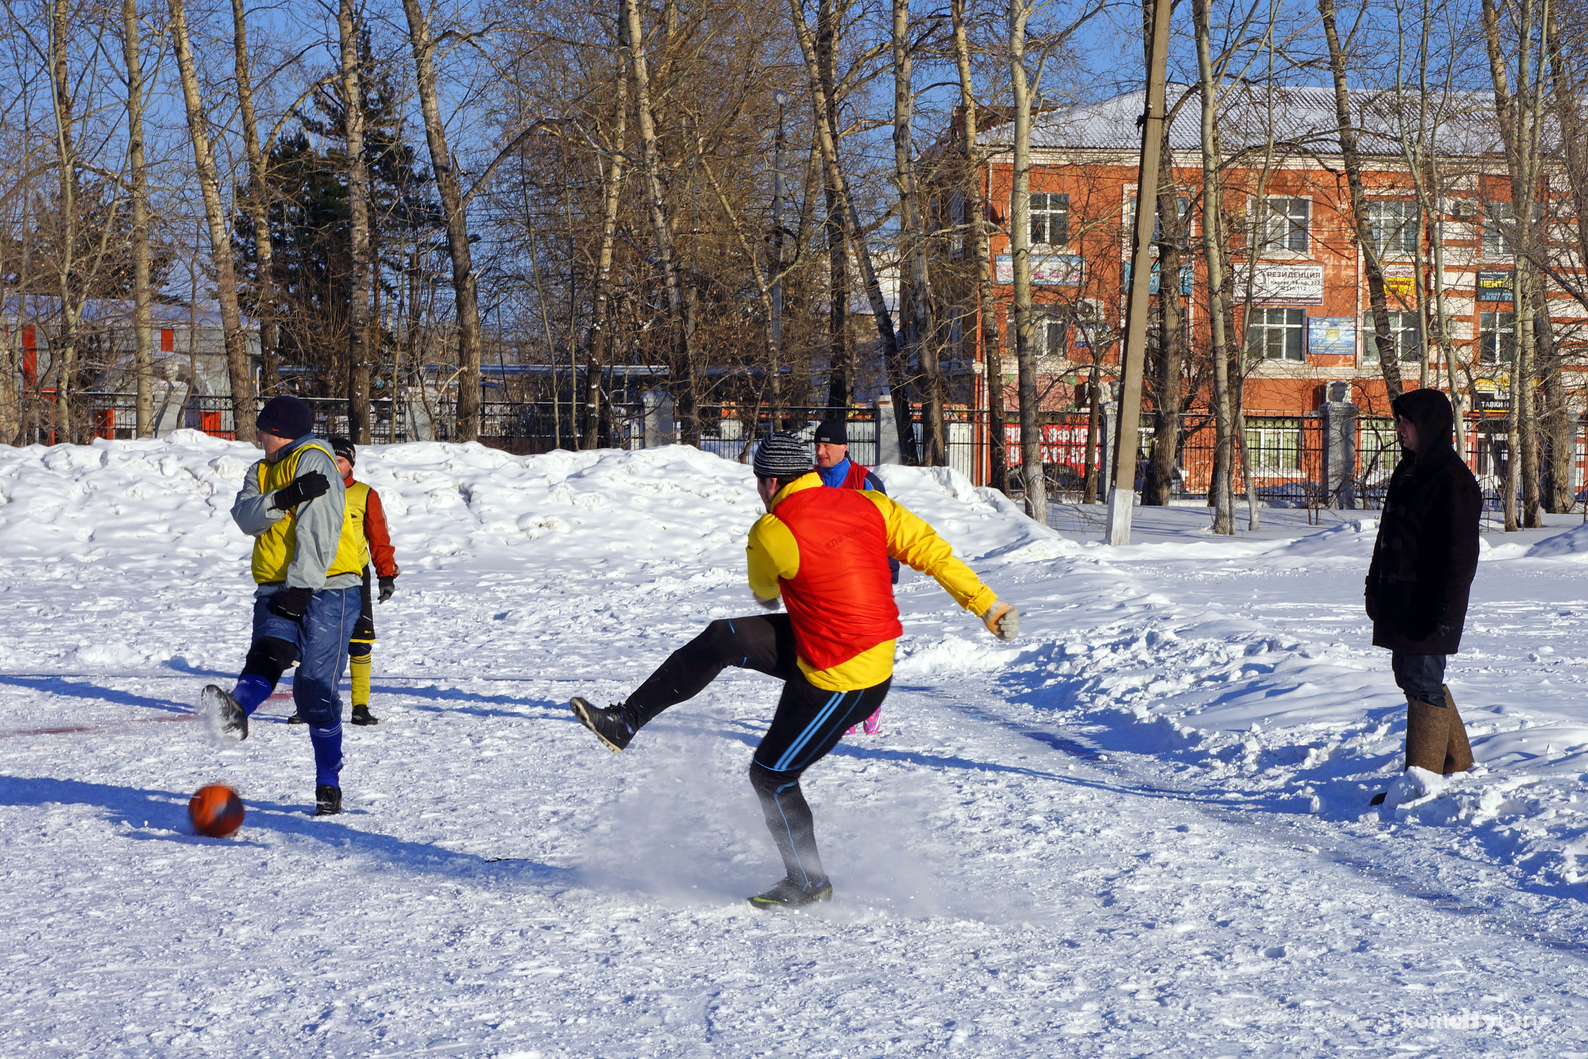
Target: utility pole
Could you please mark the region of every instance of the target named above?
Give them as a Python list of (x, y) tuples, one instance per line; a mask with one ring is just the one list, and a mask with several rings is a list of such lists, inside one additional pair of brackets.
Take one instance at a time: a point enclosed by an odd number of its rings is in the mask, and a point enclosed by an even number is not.
[(781, 430), (784, 426), (780, 380), (782, 344), (784, 243), (783, 210), (785, 195), (785, 108), (788, 94), (780, 88), (774, 91), (774, 99), (778, 108), (778, 121), (774, 150), (773, 234), (775, 254), (771, 292), (773, 361), (770, 367), (773, 374), (770, 389), (772, 398), (771, 425), (774, 430)]
[[(1123, 359), (1123, 383), (1106, 526), (1107, 544), (1121, 546), (1129, 544), (1134, 501), (1139, 426), (1152, 266), (1151, 242), (1154, 229), (1163, 123), (1166, 109), (1165, 75), (1171, 0), (1153, 0), (1152, 42), (1148, 54), (1145, 108), (1141, 122), (1142, 136), (1130, 288)], [(1160, 283), (1179, 283), (1179, 277), (1163, 276)]]

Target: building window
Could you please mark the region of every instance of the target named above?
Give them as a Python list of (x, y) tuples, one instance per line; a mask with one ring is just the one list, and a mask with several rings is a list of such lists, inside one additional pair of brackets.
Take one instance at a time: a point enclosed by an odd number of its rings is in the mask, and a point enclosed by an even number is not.
[(1042, 357), (1064, 358), (1067, 354), (1067, 323), (1062, 317), (1044, 314), (1035, 316), (1033, 323), (1033, 344), (1036, 355)]
[(1372, 199), (1366, 203), (1370, 233), (1374, 248), (1380, 254), (1412, 256), (1417, 251), (1419, 210), (1415, 200), (1401, 200)]
[(1515, 312), (1484, 311), (1479, 313), (1479, 346), (1480, 362), (1488, 364), (1509, 363), (1515, 360)]
[(1481, 250), (1483, 258), (1503, 258), (1511, 256), (1511, 240), (1514, 235), (1515, 219), (1512, 204), (1508, 202), (1490, 202), (1485, 205), (1481, 231)]
[(1253, 200), (1253, 212), (1261, 214), (1254, 217), (1254, 230), (1258, 236), (1257, 255), (1263, 256), (1277, 253), (1283, 255), (1295, 254), (1306, 255), (1309, 251), (1310, 200), (1305, 198), (1271, 197), (1261, 201)]
[[(1399, 360), (1417, 362), (1421, 356), (1421, 331), (1419, 317), (1415, 312), (1399, 311), (1387, 311), (1390, 331)], [(1374, 313), (1368, 310), (1363, 316), (1363, 363), (1379, 363), (1379, 354), (1375, 327), (1376, 323)]]
[(949, 196), (949, 222), (950, 230), (949, 239), (950, 253), (953, 258), (963, 256), (965, 243), (965, 228), (967, 221), (967, 213), (964, 192), (956, 191)]
[(1031, 193), (1030, 198), (1030, 241), (1033, 246), (1065, 246), (1069, 240), (1069, 195), (1053, 193)]
[(1252, 310), (1246, 329), (1246, 346), (1248, 359), (1279, 359), (1304, 362), (1306, 309), (1258, 308)]
[(1248, 465), (1254, 474), (1273, 474), (1277, 472), (1296, 472), (1302, 468), (1301, 420), (1293, 418), (1262, 418), (1248, 417), (1243, 437)]

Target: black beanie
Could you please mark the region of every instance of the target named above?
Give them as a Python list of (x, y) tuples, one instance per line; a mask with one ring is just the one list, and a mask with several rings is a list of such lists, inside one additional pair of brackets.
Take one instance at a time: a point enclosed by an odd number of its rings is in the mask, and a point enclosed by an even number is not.
[(344, 458), (351, 465), (356, 464), (356, 449), (354, 443), (348, 438), (344, 436), (334, 436), (329, 439), (334, 455)]
[(816, 429), (814, 439), (815, 443), (824, 443), (848, 446), (846, 421), (841, 418), (833, 418), (821, 422)]
[(753, 462), (753, 470), (756, 477), (782, 479), (796, 477), (812, 471), (813, 459), (805, 445), (796, 434), (785, 432), (777, 432), (771, 434), (759, 443)]
[(311, 408), (298, 398), (282, 395), (271, 399), (258, 414), (255, 424), (258, 430), (277, 437), (293, 440), (312, 433), (314, 417)]

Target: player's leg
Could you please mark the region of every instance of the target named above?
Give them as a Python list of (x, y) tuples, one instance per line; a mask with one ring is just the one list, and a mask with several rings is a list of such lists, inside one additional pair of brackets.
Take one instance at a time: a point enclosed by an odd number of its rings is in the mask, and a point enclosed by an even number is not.
[(376, 640), (369, 572), (366, 566), (364, 580), (360, 590), (361, 610), (348, 645), (351, 692), (351, 724), (363, 726), (378, 724), (378, 719), (370, 714), (370, 684), (372, 669), (372, 647)]
[(330, 815), (341, 811), (340, 773), (343, 763), (343, 740), (339, 683), (346, 664), (348, 642), (358, 615), (358, 588), (330, 589), (314, 592), (302, 622), (301, 662), (294, 683), (294, 700), (299, 713), (307, 721), (315, 758), (317, 815)]
[(577, 717), (612, 750), (622, 750), (640, 728), (669, 707), (694, 697), (729, 666), (756, 670), (785, 680), (798, 673), (792, 627), (786, 614), (723, 619), (711, 623), (697, 637), (671, 654), (624, 702), (605, 709), (592, 706), (587, 700), (577, 697), (570, 703)]
[(296, 659), (299, 647), (299, 623), (275, 614), (268, 609), (274, 595), (266, 594), (255, 597), (252, 640), (243, 668), (230, 694), (215, 684), (206, 686), (201, 699), (201, 711), (220, 735), (240, 741), (248, 736), (248, 719), (271, 694), (285, 671)]
[(769, 829), (786, 867), (786, 878), (765, 893), (750, 900), (759, 907), (795, 907), (831, 897), (831, 886), (821, 863), (814, 832), (813, 816), (799, 784), (803, 772), (832, 749), (850, 726), (874, 712), (885, 697), (892, 679), (870, 688), (835, 692), (816, 688), (798, 674), (787, 682), (771, 726), (755, 752), (749, 772)]

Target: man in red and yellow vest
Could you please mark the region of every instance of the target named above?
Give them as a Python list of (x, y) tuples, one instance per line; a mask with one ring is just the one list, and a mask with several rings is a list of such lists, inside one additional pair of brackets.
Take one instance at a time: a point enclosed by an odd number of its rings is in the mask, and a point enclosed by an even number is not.
[(776, 713), (753, 756), (749, 776), (786, 867), (786, 878), (749, 901), (761, 909), (798, 907), (831, 897), (832, 888), (818, 856), (812, 814), (799, 786), (802, 773), (836, 746), (847, 728), (875, 711), (891, 685), (895, 641), (902, 632), (886, 560), (892, 555), (934, 578), (961, 606), (981, 616), (990, 631), (1005, 641), (1018, 636), (1018, 611), (996, 597), (925, 522), (879, 492), (823, 488), (804, 443), (795, 435), (777, 432), (760, 443), (754, 461), (758, 491), (768, 511), (751, 529), (747, 545), (749, 585), (763, 607), (775, 611), (780, 598), (788, 613), (719, 620), (669, 658), (625, 702), (603, 710), (576, 696), (570, 703), (578, 719), (614, 751), (625, 749), (639, 728), (670, 706), (699, 694), (727, 665), (757, 670), (784, 681)]
[(297, 662), (292, 691), (297, 711), (307, 722), (316, 765), (316, 816), (341, 812), (342, 729), (339, 684), (347, 660), (346, 647), (358, 615), (363, 555), (343, 539), (345, 489), (330, 449), (313, 436), (313, 413), (302, 400), (280, 395), (264, 405), (257, 418), (257, 441), (266, 455), (249, 468), (231, 511), (234, 523), (254, 540), (251, 569), (256, 585), (252, 643), (232, 693), (210, 684), (202, 691), (201, 710), (222, 736), (237, 740), (247, 739), (249, 717), (269, 696), (285, 670)]
[[(378, 601), (384, 603), (392, 597), (399, 572), (380, 496), (372, 487), (353, 478), (353, 470), (356, 460), (356, 445), (347, 437), (333, 436), (329, 440), (345, 490), (345, 516), (340, 545), (366, 557), (361, 574), (361, 611), (348, 645), (351, 692), (351, 723), (360, 726), (376, 725), (379, 720), (369, 710), (372, 664), (372, 646), (377, 640), (373, 617), (374, 596), (371, 585), (371, 562), (379, 585)], [(300, 714), (295, 713), (287, 720), (294, 724), (306, 723)]]

